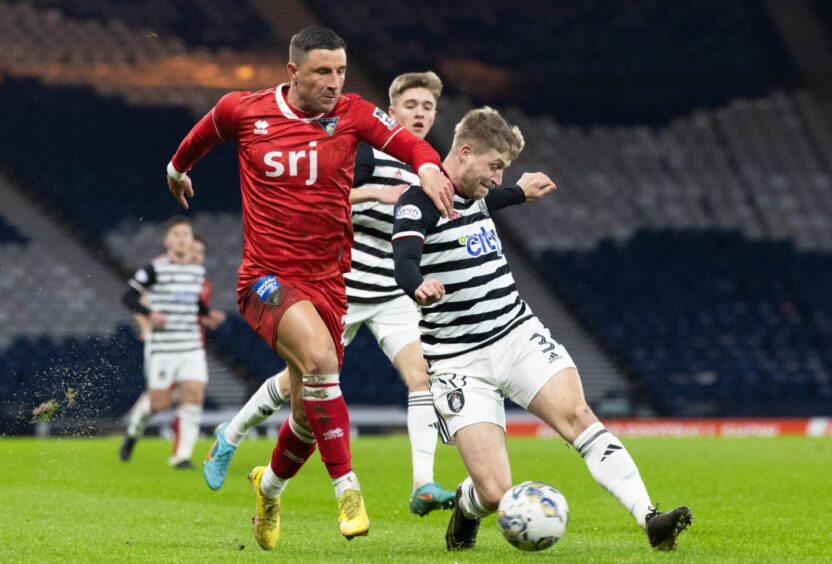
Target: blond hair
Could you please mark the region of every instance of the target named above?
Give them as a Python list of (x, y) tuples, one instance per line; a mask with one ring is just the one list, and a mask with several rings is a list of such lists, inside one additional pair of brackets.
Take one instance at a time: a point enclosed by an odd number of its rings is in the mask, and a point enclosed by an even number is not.
[(430, 91), (434, 98), (438, 100), (441, 95), (443, 85), (441, 80), (435, 72), (431, 71), (417, 73), (415, 72), (402, 74), (396, 77), (391, 84), (389, 91), (390, 106), (393, 106), (404, 91), (413, 88), (425, 88)]
[(525, 143), (522, 133), (518, 127), (507, 123), (497, 110), (487, 106), (482, 108), (469, 111), (455, 127), (452, 150), (456, 150), (467, 143), (476, 153), (480, 154), (494, 148), (500, 153), (508, 156), (510, 161), (515, 160), (522, 150)]

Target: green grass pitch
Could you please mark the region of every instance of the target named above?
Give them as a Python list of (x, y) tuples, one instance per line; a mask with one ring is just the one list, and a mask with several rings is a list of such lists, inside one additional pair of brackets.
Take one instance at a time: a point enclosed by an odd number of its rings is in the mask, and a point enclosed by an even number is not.
[[(626, 441), (652, 495), (665, 509), (688, 503), (694, 511), (694, 525), (681, 536), (676, 553), (651, 552), (645, 536), (616, 501), (593, 482), (577, 453), (558, 440), (509, 439), (514, 482), (538, 478), (562, 490), (571, 506), (568, 534), (552, 549), (526, 555), (503, 541), (493, 515), (482, 523), (478, 546), (468, 553), (446, 553), (443, 536), (449, 513), (437, 511), (422, 519), (407, 513), (410, 482), (410, 451), (405, 435), (384, 437), (361, 437), (353, 441), (354, 464), (364, 491), (372, 524), (369, 536), (348, 542), (338, 534), (332, 486), (316, 453), (283, 496), (283, 525), (278, 548), (270, 554), (259, 549), (252, 535), (253, 496), (244, 477), (253, 466), (267, 462), (273, 443), (265, 439), (244, 442), (232, 463), (228, 481), (220, 492), (208, 491), (200, 472), (174, 471), (165, 466), (171, 443), (153, 438), (138, 443), (132, 462), (123, 465), (117, 458), (118, 438), (88, 439), (0, 439), (0, 561), (151, 562), (271, 561), (276, 562), (485, 562), (530, 561), (553, 558), (561, 562), (832, 562), (832, 440), (827, 438), (685, 439), (632, 439)], [(439, 445), (435, 477), (449, 489), (465, 477), (455, 449)], [(196, 454), (203, 455), (209, 442), (202, 440)]]

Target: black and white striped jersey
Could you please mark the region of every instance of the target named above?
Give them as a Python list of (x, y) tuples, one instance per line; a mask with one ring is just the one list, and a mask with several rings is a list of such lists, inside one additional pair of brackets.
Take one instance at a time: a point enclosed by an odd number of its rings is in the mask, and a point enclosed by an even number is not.
[(173, 353), (185, 353), (203, 348), (199, 319), (201, 309), (200, 298), (205, 278), (205, 269), (202, 265), (174, 263), (167, 255), (163, 255), (137, 271), (129, 282), (130, 286), (145, 296), (147, 300), (147, 309), (164, 314), (167, 323), (161, 328), (153, 328), (150, 336), (145, 345), (147, 351), (152, 354)]
[[(386, 302), (405, 294), (395, 283), (391, 239), (393, 228), (393, 205), (376, 202), (365, 202), (352, 206), (352, 219), (354, 230), (351, 271), (345, 275), (346, 293), (349, 304), (374, 304)], [(363, 143), (357, 151), (354, 184), (356, 188), (381, 188), (404, 184), (419, 184), (419, 178), (408, 165)]]
[[(449, 219), (442, 218), (434, 204), (420, 188), (412, 187), (403, 194), (396, 208), (393, 240), (398, 254), (401, 240), (412, 237), (423, 240), (420, 267), (422, 277), (435, 279), (442, 283), (446, 293), (439, 303), (421, 308), (422, 316), (420, 328), (424, 357), (430, 361), (457, 356), (489, 345), (532, 316), (530, 308), (519, 296), (511, 273), (502, 251), (502, 246), (490, 213), (488, 200), (468, 200), (458, 195), (454, 196), (454, 212)], [(493, 196), (500, 196), (501, 207), (525, 200), (520, 188), (492, 189)]]

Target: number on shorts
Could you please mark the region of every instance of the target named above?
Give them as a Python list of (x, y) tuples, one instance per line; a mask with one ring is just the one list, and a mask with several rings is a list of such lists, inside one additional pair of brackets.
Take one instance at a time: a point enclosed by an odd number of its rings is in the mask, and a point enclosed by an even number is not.
[(543, 347), (541, 351), (545, 353), (554, 349), (556, 346), (553, 342), (549, 341), (545, 336), (539, 333), (534, 333), (530, 339), (531, 342), (537, 340), (539, 345)]

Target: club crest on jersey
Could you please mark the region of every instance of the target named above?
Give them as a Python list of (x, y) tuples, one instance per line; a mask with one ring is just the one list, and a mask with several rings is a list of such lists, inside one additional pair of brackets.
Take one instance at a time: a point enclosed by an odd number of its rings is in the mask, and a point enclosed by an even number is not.
[(463, 408), (465, 404), (465, 400), (463, 392), (461, 389), (456, 389), (446, 394), (446, 397), (449, 409), (454, 413), (459, 413)]
[(376, 106), (373, 116), (377, 119), (386, 127), (391, 131), (396, 125), (394, 119), (392, 118), (379, 108)]
[(263, 135), (268, 134), (268, 129), (269, 125), (267, 121), (263, 120), (257, 120), (254, 125), (254, 134)]
[(338, 117), (332, 117), (328, 118), (320, 118), (315, 121), (331, 138), (334, 133), (340, 118)]

